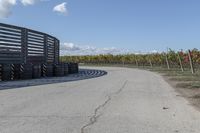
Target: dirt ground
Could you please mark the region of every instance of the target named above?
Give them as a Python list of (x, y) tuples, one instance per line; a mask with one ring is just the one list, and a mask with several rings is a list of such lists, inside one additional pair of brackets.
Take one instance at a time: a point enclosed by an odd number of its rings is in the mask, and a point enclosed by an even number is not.
[(200, 111), (200, 88), (194, 88), (188, 89), (190, 88), (185, 88), (177, 87), (177, 84), (181, 83), (183, 81), (177, 81), (171, 80), (171, 77), (167, 76), (166, 77), (163, 73), (162, 76), (164, 77), (165, 81), (169, 83), (175, 90), (175, 91), (179, 93), (181, 95), (176, 95), (179, 96), (183, 97), (188, 100), (190, 104), (196, 108), (196, 109)]

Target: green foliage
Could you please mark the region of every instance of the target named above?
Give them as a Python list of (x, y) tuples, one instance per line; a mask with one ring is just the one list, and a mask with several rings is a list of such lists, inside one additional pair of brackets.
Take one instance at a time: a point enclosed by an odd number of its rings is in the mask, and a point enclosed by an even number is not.
[[(60, 57), (61, 61), (70, 62), (84, 63), (97, 64), (129, 64), (136, 65), (149, 66), (150, 64), (150, 63), (154, 66), (162, 66), (166, 65), (166, 58), (167, 58), (171, 67), (176, 67), (181, 64), (179, 64), (178, 53), (180, 57), (182, 62), (185, 66), (189, 65), (189, 63), (188, 52), (184, 52), (182, 51), (178, 52), (172, 51), (174, 50), (169, 49), (168, 53), (161, 53), (143, 54), (134, 54), (116, 55), (109, 54), (105, 55), (94, 55), (76, 56), (64, 56)], [(194, 49), (190, 51), (192, 52), (191, 53), (193, 61), (196, 64), (200, 64), (200, 51), (196, 50), (198, 49)]]

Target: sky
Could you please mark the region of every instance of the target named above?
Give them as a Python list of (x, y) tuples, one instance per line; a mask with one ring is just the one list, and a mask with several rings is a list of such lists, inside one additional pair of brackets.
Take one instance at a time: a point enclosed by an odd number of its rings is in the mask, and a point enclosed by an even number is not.
[(101, 54), (112, 53), (145, 52), (165, 51), (168, 47), (175, 50), (184, 50), (196, 48), (200, 49), (200, 0), (0, 0), (0, 22), (21, 26), (47, 33), (57, 37), (61, 43), (61, 54)]

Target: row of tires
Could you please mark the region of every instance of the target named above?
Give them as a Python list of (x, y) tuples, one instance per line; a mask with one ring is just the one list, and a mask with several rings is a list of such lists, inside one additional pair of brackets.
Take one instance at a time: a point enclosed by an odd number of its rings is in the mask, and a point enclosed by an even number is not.
[(32, 79), (44, 77), (51, 77), (55, 76), (57, 77), (61, 76), (65, 76), (69, 74), (78, 73), (79, 70), (78, 65), (77, 63), (62, 63), (60, 64), (22, 64), (1, 64), (0, 67), (0, 81), (4, 81), (26, 79)]

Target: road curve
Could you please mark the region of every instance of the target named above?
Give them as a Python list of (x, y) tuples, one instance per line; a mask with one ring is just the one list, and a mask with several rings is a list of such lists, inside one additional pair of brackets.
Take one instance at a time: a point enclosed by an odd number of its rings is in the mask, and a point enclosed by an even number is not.
[(99, 69), (107, 71), (107, 75), (95, 78), (68, 82), (64, 82), (52, 84), (48, 84), (11, 89), (0, 90), (0, 133), (178, 133), (200, 133), (200, 113), (195, 109), (183, 98), (177, 95), (173, 88), (164, 81), (162, 77), (152, 72), (134, 69), (107, 67), (103, 67), (101, 68), (91, 68), (94, 69)]

